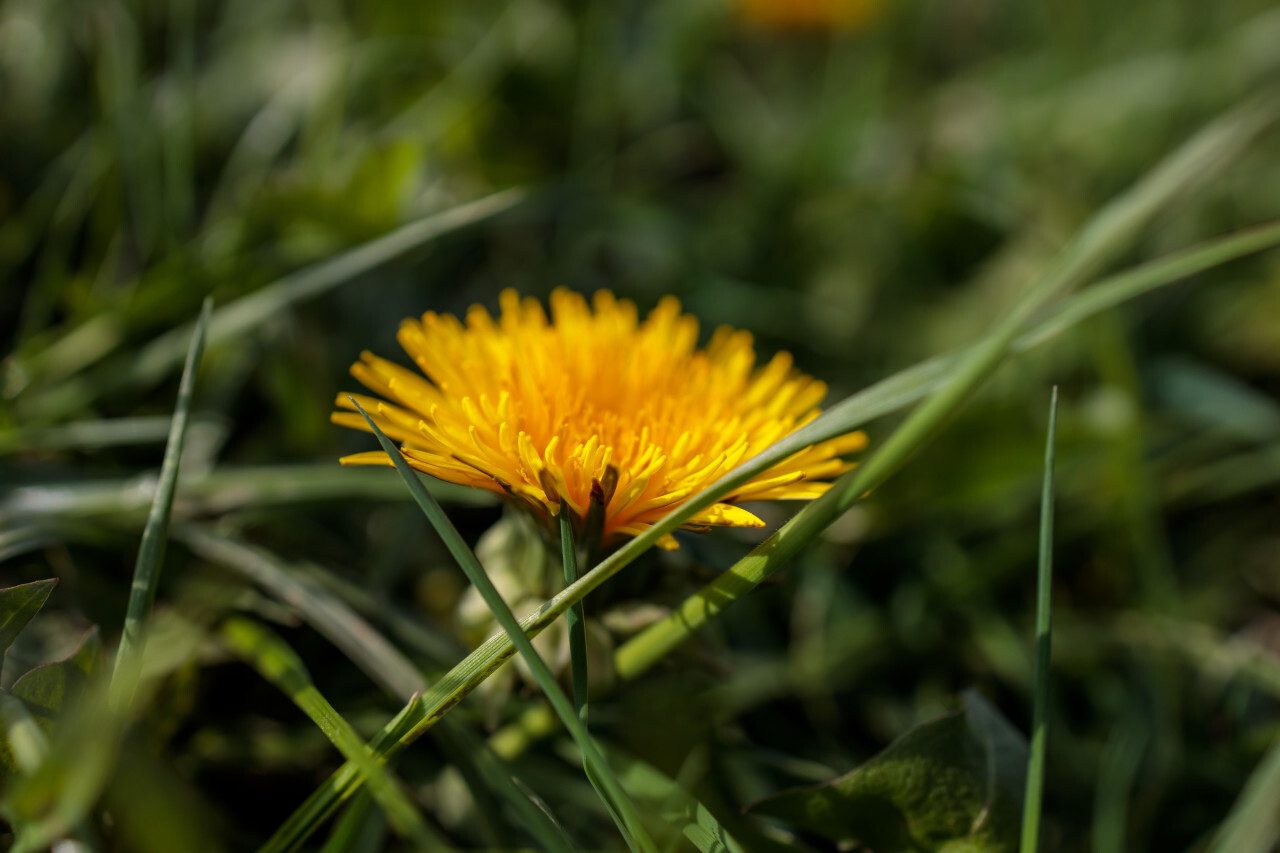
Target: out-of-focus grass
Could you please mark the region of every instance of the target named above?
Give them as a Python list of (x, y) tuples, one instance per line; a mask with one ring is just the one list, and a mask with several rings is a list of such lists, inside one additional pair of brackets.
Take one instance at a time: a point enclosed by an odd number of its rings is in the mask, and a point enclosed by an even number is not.
[[(245, 542), (349, 601), (427, 674), (449, 667), (461, 584), (440, 543), (416, 526), (392, 471), (324, 469), (360, 440), (329, 427), (329, 406), (361, 348), (391, 353), (401, 317), (495, 302), (498, 289), (609, 288), (648, 307), (671, 291), (704, 320), (752, 329), (763, 352), (786, 348), (840, 398), (898, 369), (979, 339), (1087, 217), (1215, 115), (1280, 82), (1280, 13), (1266, 2), (889, 3), (855, 31), (775, 31), (737, 19), (730, 2), (430, 4), (105, 3), (65, 5), (3, 0), (0, 20), (0, 553), (4, 586), (55, 575), (64, 581), (9, 655), (0, 688), (29, 664), (57, 658), (88, 619), (115, 645), (191, 321), (206, 294), (236, 313), (222, 335), (215, 318), (173, 512), (193, 532), (168, 548), (157, 608), (213, 601), (278, 625), (335, 707), (367, 740), (399, 706), (378, 687), (386, 674), (298, 622), (301, 605), (273, 585), (225, 570), (197, 541)], [(720, 820), (760, 796), (848, 768), (976, 683), (1025, 729), (1030, 724), (1036, 516), (1045, 388), (1060, 383), (1055, 661), (1042, 850), (1172, 850), (1241, 830), (1217, 827), (1245, 791), (1235, 814), (1249, 814), (1278, 728), (1280, 408), (1280, 263), (1273, 252), (1213, 269), (1073, 329), (1005, 365), (922, 455), (663, 666), (590, 701), (593, 734), (686, 784)], [(124, 743), (138, 791), (162, 792), (170, 777), (220, 825), (231, 850), (262, 842), (336, 760), (296, 708), (209, 647), (170, 667), (147, 711), (151, 744)], [(1274, 132), (1217, 178), (1191, 191), (1120, 259), (1126, 267), (1280, 215)], [(747, 535), (714, 534), (632, 567), (586, 602), (589, 624), (626, 600), (672, 607), (747, 552)], [(458, 846), (505, 843), (485, 835), (478, 807), (523, 839), (512, 805), (481, 804), (443, 751), (422, 743), (396, 765), (424, 816)], [(608, 821), (552, 739), (525, 748), (513, 770), (582, 845), (609, 845)], [(454, 713), (475, 734), (529, 705), (521, 687)], [(436, 492), (465, 534), (478, 537), (499, 511), (445, 486)], [(379, 813), (351, 810), (339, 835), (377, 837)], [(694, 779), (679, 772), (693, 753), (706, 757)], [(515, 187), (502, 205), (465, 207)], [(873, 449), (890, 433), (874, 423)]]

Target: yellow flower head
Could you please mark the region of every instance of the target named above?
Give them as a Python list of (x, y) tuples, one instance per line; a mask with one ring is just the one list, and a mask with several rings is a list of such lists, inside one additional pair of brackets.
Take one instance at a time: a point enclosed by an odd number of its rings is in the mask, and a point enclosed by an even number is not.
[[(824, 384), (792, 370), (792, 357), (782, 352), (757, 370), (751, 335), (722, 326), (703, 350), (697, 348), (698, 323), (668, 296), (641, 322), (634, 304), (599, 290), (590, 307), (583, 296), (560, 289), (550, 295), (551, 318), (537, 300), (504, 290), (498, 319), (477, 304), (464, 319), (430, 312), (401, 324), (398, 340), (427, 378), (366, 351), (351, 369), (353, 377), (388, 400), (355, 397), (386, 435), (400, 442), (412, 467), (446, 481), (495, 491), (547, 522), (565, 506), (581, 521), (594, 501), (602, 509), (603, 542), (636, 535), (745, 460), (814, 419), (826, 390)], [(831, 479), (852, 466), (839, 456), (865, 447), (865, 433), (857, 432), (802, 449), (692, 517), (685, 527), (763, 526), (763, 521), (735, 504), (742, 500), (811, 499), (825, 492)], [(343, 464), (392, 464), (384, 452), (368, 452), (342, 458)], [(363, 417), (352, 410), (333, 413), (334, 423), (368, 430)], [(339, 408), (354, 409), (345, 393), (337, 398)]]

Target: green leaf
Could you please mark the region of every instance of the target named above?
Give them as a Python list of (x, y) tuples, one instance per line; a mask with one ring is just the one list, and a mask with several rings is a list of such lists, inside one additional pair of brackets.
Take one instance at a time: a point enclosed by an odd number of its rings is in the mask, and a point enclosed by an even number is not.
[(101, 669), (104, 660), (103, 647), (97, 626), (88, 631), (75, 652), (64, 660), (39, 666), (20, 677), (12, 686), (10, 692), (24, 703), (36, 719), (48, 730), (54, 721), (69, 704), (76, 701), (83, 692), (89, 678)]
[(0, 657), (6, 651), (26, 625), (41, 608), (57, 583), (57, 579), (46, 579), (4, 589), (0, 589)]
[(751, 813), (776, 818), (843, 844), (860, 843), (880, 853), (1007, 853), (1017, 849), (1027, 748), (1024, 738), (975, 691), (967, 691), (964, 708), (910, 730), (873, 759), (844, 776), (823, 785), (787, 791), (751, 806)]

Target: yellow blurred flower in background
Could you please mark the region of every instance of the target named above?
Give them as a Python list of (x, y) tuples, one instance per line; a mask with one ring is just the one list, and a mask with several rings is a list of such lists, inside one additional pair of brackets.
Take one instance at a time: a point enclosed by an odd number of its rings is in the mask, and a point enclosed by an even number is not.
[[(550, 295), (550, 318), (538, 300), (503, 291), (499, 318), (474, 305), (464, 319), (430, 312), (401, 324), (398, 340), (426, 377), (368, 352), (351, 368), (352, 376), (384, 398), (355, 397), (388, 436), (401, 442), (412, 467), (446, 481), (498, 492), (547, 523), (565, 505), (582, 522), (594, 500), (600, 507), (604, 543), (639, 533), (742, 462), (816, 418), (826, 385), (793, 370), (791, 356), (782, 352), (757, 370), (751, 335), (722, 326), (704, 349), (697, 348), (698, 324), (672, 297), (665, 298), (642, 322), (633, 303), (599, 290), (590, 305), (582, 296), (562, 289)], [(685, 527), (764, 526), (756, 516), (736, 504), (742, 500), (811, 499), (828, 490), (829, 481), (852, 466), (840, 456), (865, 447), (866, 434), (857, 432), (802, 449), (691, 518)], [(344, 457), (343, 464), (391, 464), (380, 450)], [(367, 430), (360, 414), (342, 410), (332, 415), (334, 423)], [(337, 398), (339, 408), (354, 409), (345, 393)]]

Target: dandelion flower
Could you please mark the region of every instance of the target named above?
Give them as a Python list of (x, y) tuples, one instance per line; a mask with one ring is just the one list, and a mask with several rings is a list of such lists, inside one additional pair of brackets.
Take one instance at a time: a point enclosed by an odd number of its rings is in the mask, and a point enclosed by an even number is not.
[[(751, 335), (725, 327), (716, 330), (705, 349), (697, 348), (698, 322), (668, 296), (642, 321), (634, 304), (599, 290), (590, 305), (582, 296), (560, 288), (550, 296), (550, 318), (537, 300), (504, 290), (497, 319), (477, 304), (464, 319), (432, 313), (402, 322), (397, 338), (424, 376), (366, 351), (351, 368), (352, 376), (383, 398), (354, 397), (386, 434), (401, 443), (411, 466), (444, 481), (494, 491), (547, 523), (566, 507), (581, 525), (593, 505), (605, 545), (639, 533), (741, 463), (816, 418), (826, 385), (795, 371), (786, 352), (757, 369)], [(830, 480), (852, 467), (841, 455), (864, 448), (865, 433), (857, 432), (803, 448), (693, 516), (684, 527), (700, 530), (715, 526), (761, 527), (764, 522), (737, 504), (742, 501), (815, 498), (830, 488)], [(337, 424), (368, 430), (345, 393), (331, 419)], [(343, 464), (392, 464), (383, 451), (343, 457)], [(675, 540), (665, 536), (662, 545), (675, 548)]]

